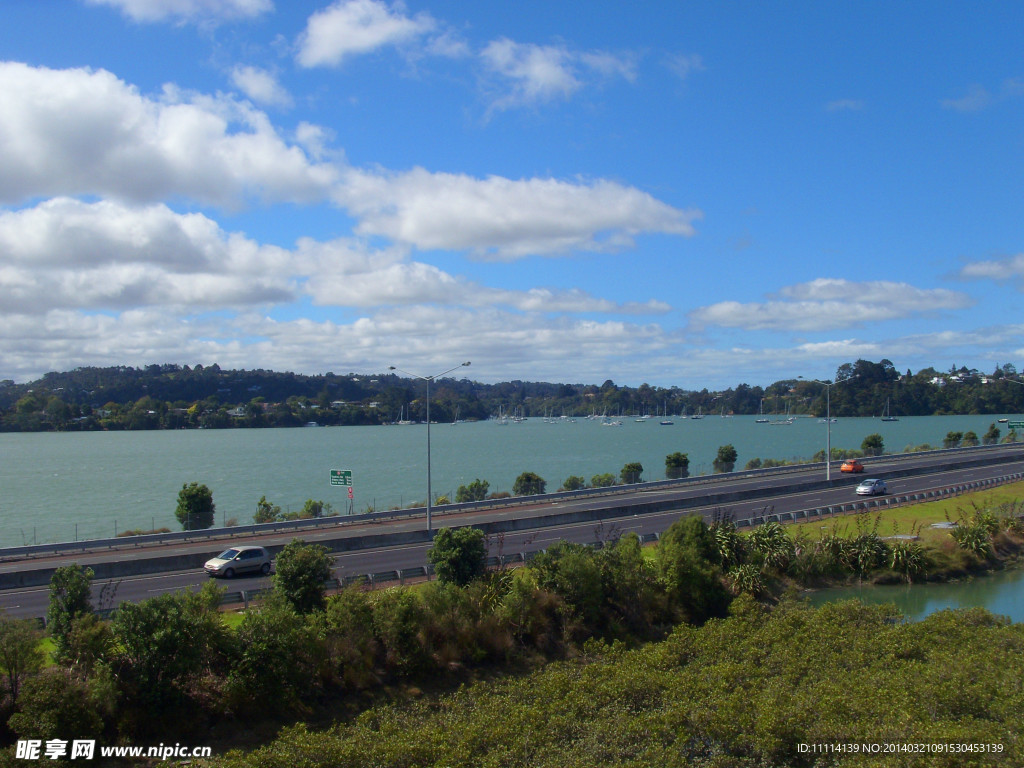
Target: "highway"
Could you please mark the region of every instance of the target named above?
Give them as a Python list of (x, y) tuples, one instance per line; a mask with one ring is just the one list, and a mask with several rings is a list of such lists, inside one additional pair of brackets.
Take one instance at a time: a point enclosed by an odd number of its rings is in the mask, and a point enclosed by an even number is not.
[[(819, 487), (793, 490), (812, 481), (824, 481), (823, 466), (750, 476), (718, 476), (680, 486), (639, 485), (626, 494), (581, 498), (559, 498), (549, 503), (446, 515), (435, 514), (435, 526), (478, 524), (516, 518), (577, 512), (581, 509), (620, 509), (639, 504), (664, 503), (669, 509), (596, 521), (567, 523), (488, 535), (489, 555), (498, 556), (541, 550), (562, 539), (583, 543), (613, 540), (630, 531), (639, 535), (658, 534), (683, 515), (700, 514), (709, 520), (717, 512), (725, 512), (737, 520), (808, 510), (864, 499), (854, 495), (854, 487), (864, 477), (885, 477), (890, 496), (921, 493), (1024, 471), (1024, 446), (979, 455), (989, 459), (976, 466), (930, 471), (939, 462), (934, 455), (903, 455), (866, 460), (865, 475), (840, 475), (835, 464), (831, 488), (816, 482)], [(334, 574), (335, 578), (425, 566), (429, 544), (424, 542), (335, 553)], [(107, 591), (115, 590), (115, 601), (136, 601), (168, 592), (198, 588), (209, 579), (200, 569), (192, 569), (125, 577), (113, 582), (96, 580), (93, 590), (95, 608), (110, 608), (100, 600), (101, 589), (109, 583)], [(0, 590), (0, 606), (16, 617), (45, 616), (49, 588), (40, 586)], [(374, 533), (420, 530), (425, 526), (422, 517), (354, 527), (353, 532)], [(233, 542), (202, 541), (163, 547), (160, 554), (201, 552), (212, 556)], [(122, 552), (47, 558), (52, 564), (85, 563), (94, 558), (138, 557), (138, 553), (129, 548)], [(231, 591), (254, 590), (270, 585), (267, 577), (252, 576), (217, 582)], [(309, 543), (337, 541), (339, 528), (303, 530), (298, 536)], [(712, 494), (759, 495), (726, 503), (701, 504)], [(246, 538), (245, 543), (284, 544), (296, 534)]]

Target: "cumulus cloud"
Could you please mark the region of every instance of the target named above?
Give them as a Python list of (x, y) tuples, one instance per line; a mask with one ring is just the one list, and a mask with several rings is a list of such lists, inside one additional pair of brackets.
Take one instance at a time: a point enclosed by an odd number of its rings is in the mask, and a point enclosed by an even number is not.
[(714, 326), (761, 330), (792, 331), (826, 331), (859, 326), (869, 323), (933, 313), (940, 310), (962, 309), (972, 305), (974, 301), (964, 294), (944, 289), (920, 289), (904, 283), (885, 281), (857, 282), (839, 279), (820, 278), (810, 282), (783, 288), (776, 300), (760, 303), (721, 302), (697, 309), (690, 314), (691, 321), (696, 327)]
[(306, 201), (324, 199), (338, 176), (334, 166), (312, 162), (303, 150), (282, 140), (264, 113), (229, 99), (186, 93), (168, 86), (158, 98), (147, 97), (106, 70), (79, 69), (57, 70), (11, 62), (0, 63), (0, 157), (0, 202), (15, 203), (32, 198), (66, 194), (111, 197), (137, 202), (149, 202), (179, 196), (232, 207), (251, 197), (271, 201)]
[(348, 57), (368, 53), (383, 47), (401, 45), (418, 39), (435, 29), (436, 23), (428, 13), (422, 13), (410, 18), (401, 2), (392, 5), (374, 0), (339, 0), (324, 10), (314, 14), (308, 19), (306, 28), (299, 41), (297, 60), (302, 67), (338, 66)]
[(1024, 279), (1024, 253), (998, 259), (973, 262), (964, 266), (958, 276), (963, 279), (985, 279), (1001, 281), (1016, 279), (1020, 280)]
[(273, 10), (273, 0), (85, 0), (91, 5), (116, 7), (126, 16), (137, 22), (156, 22), (170, 20), (180, 23), (198, 21), (207, 23), (254, 17)]
[(584, 84), (584, 72), (596, 73), (605, 77), (621, 77), (631, 81), (635, 79), (636, 73), (635, 61), (631, 57), (602, 52), (575, 52), (564, 46), (544, 46), (527, 43), (518, 43), (505, 37), (489, 43), (480, 54), (481, 60), (489, 71), (502, 79), (492, 109), (504, 109), (568, 98)]
[(0, 213), (0, 313), (43, 314), (53, 309), (116, 310), (155, 307), (182, 309), (217, 309), (289, 301), (297, 297), (293, 287), (274, 271), (282, 272), (286, 255), (280, 248), (258, 246), (238, 236), (226, 236), (213, 221), (199, 214), (178, 215), (162, 204), (134, 210), (111, 202), (86, 203), (65, 198), (48, 201), (30, 210)]
[(340, 188), (338, 201), (359, 217), (358, 233), (368, 235), (380, 235), (424, 249), (446, 249), (469, 250), (480, 259), (511, 260), (535, 254), (552, 255), (580, 249), (598, 250), (619, 248), (630, 244), (636, 235), (653, 232), (692, 236), (694, 220), (700, 218), (700, 211), (676, 209), (637, 189), (608, 181), (573, 183), (552, 179), (512, 180), (500, 177), (479, 179), (459, 174), (431, 173), (421, 168), (397, 174), (350, 171)]
[(564, 291), (542, 288), (519, 291), (488, 287), (410, 259), (407, 248), (372, 249), (359, 240), (341, 239), (322, 243), (305, 237), (292, 249), (263, 245), (239, 233), (227, 233), (202, 213), (179, 214), (162, 204), (132, 207), (110, 201), (88, 202), (59, 197), (29, 209), (0, 213), (0, 313), (42, 314), (57, 309), (108, 311), (162, 307), (175, 312), (274, 306), (308, 297), (316, 306), (366, 308), (434, 303), (475, 308), (500, 307), (515, 311), (544, 314), (663, 314), (669, 307), (658, 301), (619, 304), (576, 290)]
[(263, 69), (250, 66), (236, 66), (230, 73), (232, 82), (235, 86), (256, 103), (261, 105), (287, 108), (293, 106), (293, 99), (286, 89), (281, 86), (273, 74)]

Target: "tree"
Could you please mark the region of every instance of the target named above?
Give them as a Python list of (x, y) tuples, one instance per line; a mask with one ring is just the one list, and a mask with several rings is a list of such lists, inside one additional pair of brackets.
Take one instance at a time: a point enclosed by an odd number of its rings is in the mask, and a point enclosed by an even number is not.
[(217, 608), (222, 592), (210, 581), (198, 593), (184, 592), (162, 594), (137, 603), (123, 602), (113, 614), (111, 625), (116, 652), (111, 668), (121, 682), (120, 689), (126, 701), (125, 711), (129, 718), (143, 718), (131, 725), (144, 730), (157, 724), (148, 720), (154, 711), (173, 711), (185, 704), (189, 682), (205, 671), (226, 666), (225, 659), (229, 654), (233, 637), (223, 623)]
[(75, 563), (71, 565), (58, 567), (51, 578), (47, 619), (47, 627), (55, 645), (55, 657), (62, 663), (66, 662), (66, 644), (74, 620), (93, 611), (91, 600), (91, 582), (95, 572), (90, 568), (84, 568)]
[(178, 501), (175, 513), (184, 530), (196, 530), (210, 528), (214, 523), (215, 508), (211, 490), (204, 484), (194, 483), (184, 484), (178, 495)]
[(567, 491), (574, 491), (582, 489), (585, 487), (585, 479), (581, 476), (570, 475), (563, 483), (563, 489)]
[(671, 606), (687, 620), (698, 623), (710, 617), (724, 615), (730, 599), (728, 592), (722, 584), (718, 564), (721, 556), (713, 534), (700, 516), (690, 515), (678, 520), (670, 526), (660, 538), (655, 554), (655, 562), (660, 580), (669, 598)]
[(257, 504), (257, 510), (253, 518), (255, 523), (259, 524), (272, 522), (276, 521), (281, 513), (281, 507), (278, 505), (274, 505), (267, 501), (264, 494)]
[(639, 462), (633, 462), (625, 464), (620, 473), (623, 484), (632, 484), (640, 482), (643, 470), (643, 465)]
[(595, 474), (591, 479), (591, 486), (594, 488), (610, 487), (615, 485), (615, 477), (612, 473)]
[(979, 445), (979, 440), (977, 434), (973, 431), (968, 431), (964, 433), (961, 445), (965, 447), (971, 447)]
[(74, 739), (93, 739), (103, 731), (103, 722), (98, 712), (97, 703), (90, 694), (87, 683), (69, 671), (55, 668), (46, 671), (27, 680), (21, 691), (17, 702), (19, 710), (8, 721), (10, 728), (20, 737), (47, 741), (59, 739), (69, 742)]
[(456, 492), (456, 502), (461, 503), (484, 500), (487, 496), (489, 488), (489, 482), (476, 479), (467, 485), (463, 485), (459, 486)]
[(42, 634), (37, 630), (33, 620), (11, 618), (4, 613), (0, 613), (0, 670), (6, 677), (7, 688), (12, 704), (17, 699), (21, 684), (25, 678), (38, 672), (42, 668), (44, 657), (39, 642)]
[(963, 433), (958, 431), (949, 431), (943, 441), (943, 448), (955, 448), (959, 447), (963, 438)]
[(670, 479), (681, 479), (689, 476), (689, 459), (687, 454), (679, 452), (675, 452), (666, 456), (665, 461), (665, 465), (666, 477)]
[(304, 614), (323, 610), (325, 606), (325, 582), (331, 578), (331, 559), (326, 548), (320, 545), (306, 544), (302, 539), (293, 539), (279, 554), (276, 559), (276, 571), (273, 579), (275, 588), (298, 614)]
[(862, 442), (861, 449), (865, 456), (881, 456), (884, 452), (884, 442), (882, 436), (876, 432), (865, 437)]
[(737, 450), (730, 444), (719, 447), (717, 456), (713, 463), (714, 473), (727, 473), (732, 472), (738, 457)]
[(537, 495), (545, 493), (546, 483), (543, 479), (533, 472), (523, 472), (516, 480), (513, 487), (513, 493), (518, 496)]
[(993, 422), (982, 438), (984, 445), (993, 445), (999, 443), (1001, 433), (999, 428)]
[(435, 535), (432, 548), (428, 551), (427, 558), (441, 582), (465, 586), (485, 574), (487, 551), (483, 530), (469, 527), (455, 529), (440, 528)]

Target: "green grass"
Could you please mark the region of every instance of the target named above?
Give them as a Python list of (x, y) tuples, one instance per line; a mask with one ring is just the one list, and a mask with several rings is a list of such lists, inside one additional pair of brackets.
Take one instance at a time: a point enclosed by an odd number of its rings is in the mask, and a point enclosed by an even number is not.
[[(1024, 500), (1024, 481), (988, 490), (968, 493), (952, 498), (867, 511), (872, 523), (877, 515), (880, 521), (877, 532), (883, 537), (901, 534), (918, 533), (922, 544), (941, 547), (952, 538), (947, 530), (930, 528), (931, 524), (952, 521), (964, 516), (970, 516), (974, 509), (996, 508), (1003, 504)], [(802, 533), (814, 540), (824, 533), (831, 533), (833, 529), (841, 536), (855, 536), (857, 532), (853, 513), (803, 522), (786, 524), (792, 537)]]

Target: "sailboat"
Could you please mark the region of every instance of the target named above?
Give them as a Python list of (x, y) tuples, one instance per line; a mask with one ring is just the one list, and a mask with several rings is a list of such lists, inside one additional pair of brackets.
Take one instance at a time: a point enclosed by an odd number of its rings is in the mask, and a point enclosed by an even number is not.
[(790, 415), (789, 404), (787, 403), (786, 417), (783, 419), (771, 421), (768, 423), (771, 425), (790, 425), (794, 423), (794, 418)]
[(881, 421), (886, 422), (894, 422), (899, 421), (898, 417), (890, 415), (890, 402), (888, 397), (887, 400), (885, 414), (881, 419)]
[(759, 413), (758, 417), (754, 422), (760, 424), (769, 423), (770, 419), (764, 416), (763, 411), (763, 397), (760, 402), (759, 409)]
[(660, 425), (665, 426), (672, 425), (675, 423), (668, 417), (667, 410), (667, 402), (664, 405), (664, 410), (665, 412), (664, 417), (659, 423)]
[(692, 420), (698, 420), (704, 418), (702, 411), (702, 407), (698, 407), (697, 412), (689, 417)]

